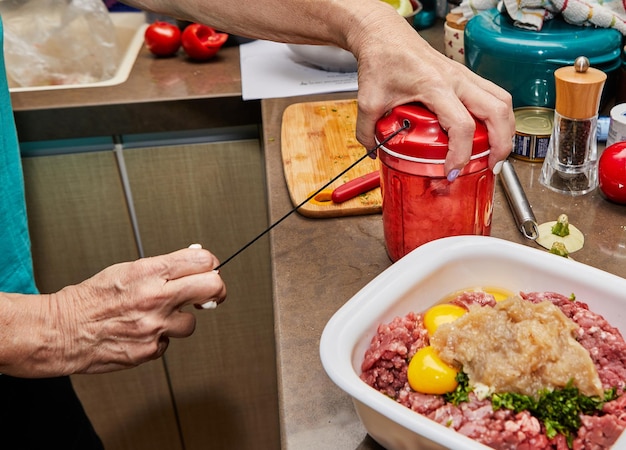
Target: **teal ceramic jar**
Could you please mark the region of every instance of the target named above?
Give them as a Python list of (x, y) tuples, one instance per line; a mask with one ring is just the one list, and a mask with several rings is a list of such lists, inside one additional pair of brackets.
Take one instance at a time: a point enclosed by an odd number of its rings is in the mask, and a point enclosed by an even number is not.
[(617, 98), (616, 103), (626, 103), (626, 48), (625, 46), (622, 56), (621, 68), (620, 68), (618, 81)]
[(585, 56), (590, 60), (590, 65), (605, 72), (608, 77), (603, 94), (603, 98), (615, 98), (621, 62), (621, 46), (622, 36), (617, 30), (573, 25), (567, 23), (560, 17), (545, 21), (542, 31), (526, 30), (515, 26), (509, 16), (492, 9), (483, 12), (469, 20), (466, 26), (464, 38), (466, 65), (476, 73), (494, 82), (512, 94), (514, 107), (533, 106), (554, 108), (555, 98), (554, 71), (560, 67), (572, 65), (577, 57)]

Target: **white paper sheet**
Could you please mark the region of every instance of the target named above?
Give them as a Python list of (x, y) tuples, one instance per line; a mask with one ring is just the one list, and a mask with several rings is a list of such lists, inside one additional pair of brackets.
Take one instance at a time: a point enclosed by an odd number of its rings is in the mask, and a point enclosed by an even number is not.
[(295, 56), (289, 49), (286, 44), (258, 40), (240, 45), (240, 61), (242, 81), (242, 96), (244, 100), (286, 97), (322, 93), (357, 91), (357, 73), (346, 73), (330, 72), (297, 62)]

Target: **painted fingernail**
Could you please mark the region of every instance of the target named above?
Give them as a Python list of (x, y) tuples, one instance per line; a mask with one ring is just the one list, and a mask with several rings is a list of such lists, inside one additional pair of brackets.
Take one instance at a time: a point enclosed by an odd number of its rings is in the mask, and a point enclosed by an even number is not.
[(460, 173), (460, 170), (458, 169), (453, 169), (448, 173), (447, 178), (448, 182), (452, 182), (457, 178)]
[(501, 172), (504, 162), (505, 161), (500, 161), (496, 163), (493, 169), (493, 173), (496, 175), (497, 175)]
[(188, 248), (195, 249), (202, 249), (202, 245), (197, 243), (193, 243), (195, 244), (191, 244)]

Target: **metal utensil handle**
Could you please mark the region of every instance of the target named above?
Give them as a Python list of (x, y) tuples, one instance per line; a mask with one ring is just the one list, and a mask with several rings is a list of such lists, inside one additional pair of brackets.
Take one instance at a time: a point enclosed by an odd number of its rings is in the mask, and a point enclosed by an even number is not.
[(500, 177), (506, 197), (519, 230), (525, 237), (531, 240), (536, 240), (539, 234), (536, 219), (512, 164), (507, 159), (504, 163), (500, 173)]

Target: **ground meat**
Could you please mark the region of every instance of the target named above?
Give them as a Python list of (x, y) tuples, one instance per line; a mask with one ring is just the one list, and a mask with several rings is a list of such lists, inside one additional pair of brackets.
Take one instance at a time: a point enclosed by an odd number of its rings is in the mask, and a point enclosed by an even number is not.
[(475, 305), (482, 306), (495, 306), (496, 302), (492, 294), (482, 291), (467, 291), (462, 293), (452, 300), (451, 299), (450, 303), (469, 309), (469, 306)]
[(616, 387), (621, 391), (626, 387), (626, 343), (618, 329), (610, 325), (606, 319), (590, 310), (586, 303), (579, 301), (573, 301), (563, 295), (547, 292), (549, 293), (535, 293), (521, 294), (522, 298), (537, 303), (548, 300), (560, 308), (566, 316), (573, 320), (579, 327), (577, 339), (580, 344), (588, 350), (595, 365), (604, 389)]
[(404, 317), (398, 317), (388, 324), (382, 324), (378, 327), (377, 336), (381, 339), (373, 340), (362, 365), (363, 380), (383, 393), (395, 398), (399, 390), (407, 384), (407, 362), (415, 353), (419, 349), (428, 344), (428, 334), (423, 324), (422, 315), (411, 313)]
[[(422, 394), (413, 391), (409, 386), (406, 373), (409, 360), (417, 350), (429, 344), (428, 336), (424, 326), (421, 314), (411, 313), (404, 317), (398, 317), (388, 324), (380, 325), (364, 358), (361, 378), (367, 383), (409, 408), (486, 445), (496, 449), (508, 450), (569, 449), (565, 437), (559, 434), (550, 441), (545, 435), (545, 428), (538, 420), (525, 411), (515, 415), (513, 411), (502, 409), (494, 412), (489, 399), (480, 400), (471, 392), (470, 401), (456, 406), (445, 402), (442, 396)], [(577, 338), (581, 345), (588, 350), (597, 369), (603, 388), (617, 387), (619, 398), (605, 404), (601, 413), (595, 416), (582, 416), (582, 425), (573, 443), (574, 450), (607, 449), (615, 442), (626, 427), (626, 395), (621, 395), (626, 385), (626, 343), (619, 331), (599, 315), (592, 312), (586, 304), (552, 292), (536, 293), (520, 293), (523, 299), (535, 303), (548, 300), (560, 308), (564, 314), (578, 325)], [(455, 303), (466, 307), (472, 304), (492, 305), (490, 301), (463, 294)]]

